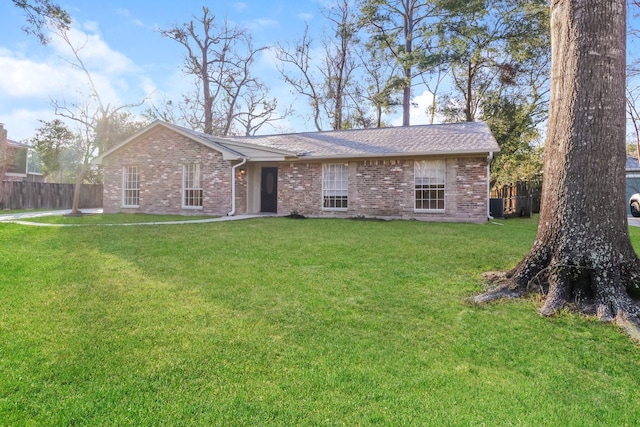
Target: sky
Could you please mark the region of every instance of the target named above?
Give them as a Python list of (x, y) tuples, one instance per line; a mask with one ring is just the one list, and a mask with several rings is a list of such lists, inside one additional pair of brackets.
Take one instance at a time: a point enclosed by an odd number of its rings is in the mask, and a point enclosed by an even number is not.
[[(161, 36), (157, 30), (188, 22), (195, 16), (201, 16), (203, 4), (219, 19), (226, 18), (249, 30), (256, 46), (268, 46), (278, 43), (294, 42), (302, 36), (305, 22), (309, 23), (311, 33), (317, 41), (325, 19), (321, 12), (322, 0), (269, 0), (219, 1), (165, 0), (143, 1), (121, 0), (98, 1), (94, 0), (56, 0), (74, 19), (70, 36), (79, 43), (85, 43), (80, 55), (89, 68), (101, 96), (113, 105), (135, 104), (142, 100), (179, 99), (179, 95), (192, 87), (190, 81), (180, 70), (185, 49), (176, 42)], [(11, 140), (24, 141), (34, 136), (41, 124), (38, 120), (51, 120), (55, 118), (52, 101), (72, 103), (80, 93), (86, 93), (86, 78), (77, 69), (73, 69), (65, 58), (69, 58), (68, 48), (54, 37), (48, 46), (41, 46), (36, 38), (22, 31), (25, 21), (24, 12), (8, 0), (0, 1), (0, 123), (4, 123)], [(274, 59), (267, 51), (257, 61), (252, 73), (261, 77), (270, 88), (270, 96), (278, 99), (279, 105), (301, 105), (305, 102), (295, 98), (278, 73)], [(295, 115), (278, 122), (279, 129), (267, 128), (267, 133), (313, 131), (310, 121), (299, 115)], [(412, 124), (423, 123), (419, 113), (425, 109), (418, 106), (412, 118)], [(417, 94), (418, 105), (428, 100), (428, 95)], [(393, 124), (401, 124), (400, 114), (389, 119)]]

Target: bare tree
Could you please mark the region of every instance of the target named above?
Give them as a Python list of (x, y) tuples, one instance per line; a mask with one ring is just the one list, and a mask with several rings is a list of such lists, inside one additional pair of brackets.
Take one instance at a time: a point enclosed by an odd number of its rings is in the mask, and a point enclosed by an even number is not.
[[(321, 83), (316, 75), (317, 71), (312, 62), (313, 57), (311, 52), (313, 40), (309, 35), (309, 29), (307, 23), (302, 38), (293, 45), (278, 45), (275, 49), (276, 58), (279, 60), (278, 68), (285, 82), (292, 86), (294, 92), (306, 98), (312, 111), (313, 120), (316, 128), (319, 132), (323, 129), (321, 116), (322, 110), (322, 104), (324, 100)], [(295, 70), (289, 71), (290, 67)]]
[(622, 326), (637, 339), (640, 308), (633, 298), (640, 294), (640, 263), (630, 242), (626, 212), (625, 187), (625, 78), (626, 1), (622, 0), (587, 2), (583, 0), (553, 0), (551, 4), (552, 63), (550, 108), (547, 141), (545, 148), (542, 204), (537, 235), (530, 252), (504, 279), (496, 288), (472, 299), (477, 302), (523, 295), (535, 288), (544, 292), (544, 301), (539, 313), (548, 316), (573, 303), (604, 321), (612, 321)]
[[(263, 95), (263, 101), (265, 98), (267, 90), (265, 86), (252, 76), (250, 69), (257, 55), (266, 48), (253, 49), (251, 37), (246, 35), (245, 40), (247, 51), (245, 55), (235, 55), (230, 61), (232, 67), (228, 73), (220, 73), (217, 80), (213, 82), (224, 89), (226, 95), (223, 97), (224, 115), (224, 121), (222, 131), (222, 135), (229, 135), (235, 119), (240, 112), (241, 108), (246, 107), (245, 111), (251, 108), (254, 113), (258, 94)], [(266, 119), (271, 118), (275, 111), (275, 109), (266, 108)], [(240, 106), (240, 101), (245, 99), (253, 103), (249, 106)]]
[[(201, 16), (183, 24), (160, 30), (160, 34), (182, 45), (186, 51), (183, 67), (184, 74), (194, 77), (194, 90), (184, 95), (182, 101), (177, 106), (164, 104), (173, 112), (158, 112), (160, 117), (169, 116), (175, 119), (179, 118), (193, 128), (201, 130), (207, 134), (228, 135), (233, 133), (233, 125), (238, 114), (248, 114), (248, 106), (242, 104), (249, 92), (257, 87), (264, 89), (264, 85), (251, 73), (251, 68), (257, 57), (265, 48), (254, 48), (250, 34), (247, 31), (224, 20), (220, 23), (207, 7), (203, 7)], [(269, 120), (275, 115), (277, 111), (273, 110), (268, 112)]]
[[(244, 32), (236, 28), (230, 27), (227, 21), (223, 21), (223, 26), (218, 28), (215, 18), (207, 7), (203, 7), (203, 15), (199, 18), (194, 16), (194, 20), (184, 24), (175, 26), (168, 29), (161, 29), (160, 34), (183, 45), (187, 51), (184, 60), (184, 72), (195, 77), (198, 84), (197, 94), (190, 102), (200, 107), (202, 111), (195, 114), (202, 115), (202, 129), (205, 133), (214, 134), (214, 105), (223, 95), (223, 87), (219, 85), (214, 85), (212, 80), (220, 80), (228, 68), (227, 57), (231, 52), (234, 40), (244, 36)], [(198, 110), (194, 107), (194, 112)], [(199, 25), (202, 29), (201, 33)]]
[(332, 123), (332, 129), (337, 130), (343, 128), (348, 108), (348, 93), (351, 88), (352, 75), (358, 67), (355, 59), (354, 46), (359, 42), (357, 37), (358, 25), (356, 17), (349, 0), (337, 0), (335, 5), (324, 10), (324, 15), (330, 24), (329, 34), (324, 38), (323, 43), (325, 54), (324, 63), (321, 69), (325, 84), (325, 109)]
[[(435, 122), (436, 114), (438, 110), (438, 101), (437, 99), (440, 87), (448, 73), (446, 68), (443, 64), (437, 66), (428, 73), (425, 73), (421, 75), (423, 83), (432, 96), (432, 100), (426, 111), (429, 116), (430, 124), (434, 124)], [(426, 79), (427, 75), (432, 79)], [(435, 75), (435, 82), (432, 80)]]
[(70, 37), (72, 19), (64, 9), (48, 0), (13, 0), (15, 5), (25, 10), (28, 24), (24, 29), (27, 33), (36, 35), (42, 44), (47, 44), (50, 36), (58, 37), (69, 48), (73, 58), (66, 60), (73, 68), (82, 72), (85, 76), (88, 89), (88, 93), (81, 96), (81, 101), (73, 102), (51, 100), (57, 115), (68, 119), (77, 125), (77, 134), (82, 142), (83, 152), (82, 166), (76, 178), (72, 209), (72, 213), (80, 214), (78, 207), (81, 185), (90, 166), (90, 160), (100, 152), (107, 149), (118, 140), (121, 135), (114, 131), (113, 125), (127, 116), (122, 115), (126, 109), (141, 105), (144, 100), (136, 104), (113, 106), (104, 102), (96, 86), (93, 78), (80, 53), (87, 43), (75, 45)]
[[(370, 105), (374, 112), (373, 126), (378, 128), (384, 126), (382, 119), (385, 114), (390, 112), (400, 105), (402, 105), (402, 100), (395, 97), (395, 88), (391, 82), (393, 77), (397, 71), (397, 64), (389, 55), (386, 51), (365, 49), (358, 52), (359, 60), (363, 70), (362, 83), (358, 86), (361, 91), (360, 96)], [(355, 105), (362, 106), (357, 101)], [(363, 117), (367, 114), (363, 111)]]
[[(62, 40), (69, 49), (73, 58), (67, 61), (72, 67), (82, 72), (86, 79), (88, 93), (81, 95), (79, 101), (72, 102), (52, 100), (56, 115), (63, 117), (76, 124), (76, 134), (79, 138), (82, 151), (82, 165), (76, 178), (72, 208), (72, 214), (80, 214), (79, 201), (81, 186), (90, 167), (91, 160), (100, 153), (109, 149), (124, 136), (121, 132), (116, 132), (114, 126), (129, 116), (125, 115), (127, 110), (142, 105), (144, 100), (137, 103), (114, 106), (104, 101), (95, 84), (92, 74), (82, 58), (81, 52), (87, 43), (76, 44), (71, 40), (69, 29), (62, 24), (51, 28), (53, 34)], [(142, 124), (132, 125), (129, 132), (139, 128)]]
[(245, 136), (250, 136), (254, 135), (265, 125), (273, 125), (274, 122), (285, 119), (292, 111), (291, 107), (286, 108), (285, 110), (276, 115), (278, 104), (276, 99), (267, 99), (266, 90), (261, 84), (256, 84), (255, 87), (247, 91), (243, 96), (243, 101), (246, 111), (237, 112), (234, 116), (234, 120), (239, 123)]
[(353, 0), (336, 0), (333, 4), (322, 11), (328, 23), (320, 42), (322, 49), (314, 47), (314, 40), (310, 37), (308, 23), (300, 40), (292, 44), (280, 44), (275, 47), (275, 54), (279, 62), (277, 65), (284, 81), (292, 87), (293, 92), (307, 99), (316, 129), (323, 130), (323, 121), (328, 121), (332, 129), (336, 130), (345, 127), (353, 127), (353, 117), (358, 115), (351, 101), (358, 89), (353, 78), (354, 73), (359, 66), (356, 53), (356, 47), (358, 43), (358, 20), (352, 5)]

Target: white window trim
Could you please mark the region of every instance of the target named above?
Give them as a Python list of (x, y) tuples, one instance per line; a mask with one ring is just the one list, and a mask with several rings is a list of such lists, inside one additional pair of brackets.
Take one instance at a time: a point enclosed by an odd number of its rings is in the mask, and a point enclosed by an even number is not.
[[(447, 173), (446, 160), (418, 160), (414, 162), (414, 180), (413, 191), (414, 212), (421, 213), (443, 213), (446, 211), (447, 197), (447, 187), (446, 183), (447, 179)], [(443, 179), (442, 183), (443, 187), (443, 208), (439, 209), (426, 209), (417, 207), (416, 186), (416, 182), (418, 175), (418, 169), (421, 164), (428, 164), (437, 165), (438, 168), (442, 167), (443, 173)], [(431, 169), (435, 169), (435, 167), (431, 166)]]
[[(181, 201), (181, 209), (199, 210), (203, 210), (203, 205), (186, 205), (186, 191), (187, 189), (186, 184), (187, 176), (187, 172), (189, 165), (199, 165), (199, 169), (198, 171), (200, 175), (199, 179), (200, 181), (200, 187), (196, 188), (191, 188), (191, 190), (198, 190), (198, 189), (204, 193), (204, 189), (202, 183), (202, 164), (195, 162), (193, 163), (183, 164), (182, 182)], [(204, 204), (204, 195), (203, 193), (201, 203)]]
[[(324, 211), (342, 211), (344, 212), (348, 210), (349, 202), (348, 193), (349, 173), (349, 169), (348, 164), (344, 163), (328, 163), (322, 165), (322, 182), (321, 205), (321, 209)], [(347, 187), (338, 189), (337, 188), (325, 189), (325, 174), (328, 168), (333, 166), (340, 166), (346, 169), (347, 178), (345, 182)], [(328, 191), (344, 191), (347, 190), (347, 207), (324, 207), (325, 197), (325, 193)]]
[[(140, 175), (139, 170), (137, 166), (123, 166), (122, 171), (122, 191), (121, 208), (139, 208), (140, 192)], [(132, 205), (127, 203), (127, 197), (126, 192), (129, 190), (134, 190), (127, 187), (127, 178), (129, 174), (128, 171), (131, 168), (136, 168), (137, 182), (138, 185), (136, 189), (134, 189), (138, 191), (138, 204)]]

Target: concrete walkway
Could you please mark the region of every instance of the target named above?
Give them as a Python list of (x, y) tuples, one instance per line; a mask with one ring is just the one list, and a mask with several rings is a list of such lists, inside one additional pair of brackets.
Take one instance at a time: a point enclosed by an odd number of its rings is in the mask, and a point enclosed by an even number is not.
[[(249, 219), (276, 216), (275, 214), (236, 215), (232, 216), (223, 216), (216, 218), (198, 219), (179, 221), (151, 222), (130, 223), (108, 224), (54, 224), (23, 221), (26, 219), (40, 217), (69, 214), (72, 209), (64, 210), (38, 211), (7, 214), (0, 214), (0, 222), (12, 223), (25, 225), (51, 227), (84, 226), (116, 226), (149, 225), (202, 223)], [(100, 214), (104, 211), (101, 209), (81, 209), (82, 213), (93, 214)]]
[[(147, 225), (170, 224), (201, 223), (215, 222), (268, 217), (278, 216), (275, 214), (261, 214), (245, 215), (223, 216), (218, 218), (198, 219), (179, 221), (155, 222), (128, 223), (118, 224), (53, 224), (30, 222), (21, 220), (32, 218), (69, 214), (72, 209), (64, 210), (36, 211), (8, 214), (0, 214), (0, 222), (14, 223), (19, 224), (35, 226), (51, 226), (55, 227), (70, 226), (103, 225), (103, 226), (116, 225)], [(628, 215), (628, 222), (629, 226), (640, 227), (640, 219)], [(93, 214), (99, 214), (103, 213), (102, 208), (96, 209), (81, 209), (82, 213)]]

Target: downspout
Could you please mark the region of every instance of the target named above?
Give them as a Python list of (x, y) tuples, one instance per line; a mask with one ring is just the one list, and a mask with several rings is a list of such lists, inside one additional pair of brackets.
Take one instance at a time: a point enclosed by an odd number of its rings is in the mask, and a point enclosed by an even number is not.
[(231, 181), (232, 189), (232, 206), (231, 211), (226, 215), (228, 216), (232, 216), (235, 214), (236, 208), (235, 193), (236, 195), (236, 169), (241, 166), (245, 164), (247, 162), (247, 158), (243, 158), (241, 162), (237, 164), (232, 167), (232, 177)]
[(488, 158), (487, 171), (487, 218), (490, 220), (495, 219), (491, 216), (490, 207), (490, 168), (491, 162), (493, 158), (493, 152), (490, 151), (489, 154)]

